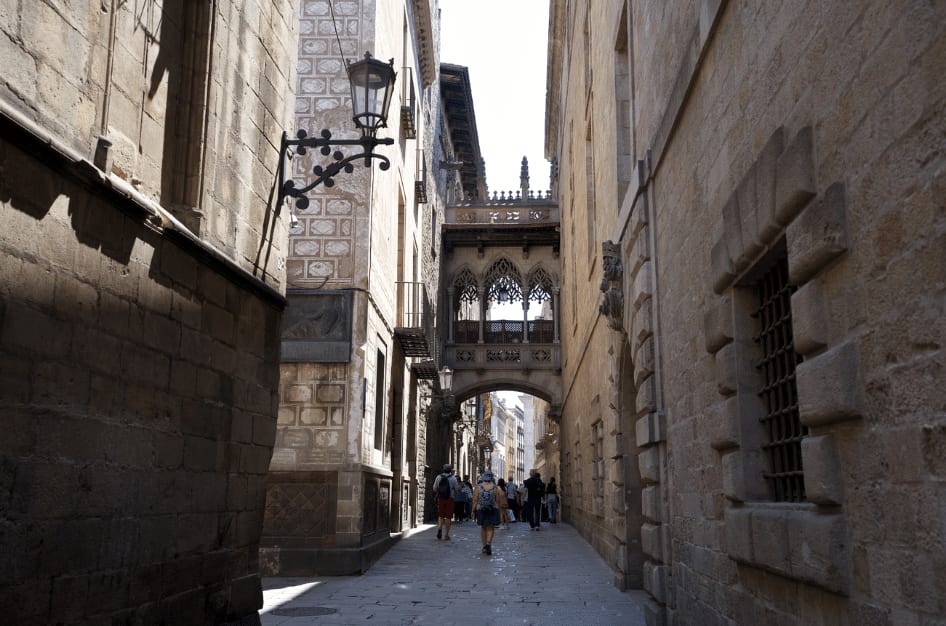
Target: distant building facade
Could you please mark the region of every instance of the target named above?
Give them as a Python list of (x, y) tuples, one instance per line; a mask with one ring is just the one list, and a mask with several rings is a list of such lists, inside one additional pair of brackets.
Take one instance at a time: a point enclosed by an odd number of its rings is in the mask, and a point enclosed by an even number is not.
[(924, 2), (783, 2), (595, 3), (552, 0), (546, 154), (557, 160), (562, 239), (562, 368), (564, 384), (560, 436), (564, 514), (616, 570), (619, 585), (645, 588), (651, 595), (650, 624), (881, 624), (922, 623), (943, 616), (946, 551), (942, 499), (945, 412), (943, 295), (946, 290), (943, 138), (946, 134), (946, 4)]
[(0, 609), (5, 623), (167, 623), (184, 624), (257, 623), (262, 597), (258, 560), (267, 470), (276, 430), (280, 319), (284, 305), (287, 215), (273, 206), (279, 136), (290, 117), (295, 65), (295, 1), (228, 2), (5, 2), (0, 10), (0, 355), (0, 397), (4, 414), (0, 448)]

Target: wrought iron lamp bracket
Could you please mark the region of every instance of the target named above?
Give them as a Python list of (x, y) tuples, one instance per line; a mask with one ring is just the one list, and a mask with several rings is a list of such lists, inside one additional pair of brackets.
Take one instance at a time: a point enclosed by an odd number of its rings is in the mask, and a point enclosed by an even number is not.
[[(390, 169), (390, 161), (386, 156), (373, 152), (378, 145), (393, 145), (394, 138), (378, 138), (372, 133), (367, 133), (357, 139), (332, 139), (331, 131), (323, 129), (318, 137), (309, 137), (304, 129), (299, 129), (296, 139), (289, 139), (287, 133), (283, 132), (281, 142), (279, 168), (279, 195), (277, 206), (281, 208), (285, 199), (289, 197), (294, 198), (297, 209), (306, 209), (309, 204), (307, 193), (319, 185), (334, 186), (334, 177), (341, 172), (352, 173), (356, 160), (363, 159), (365, 167), (370, 167), (373, 158), (380, 160), (379, 169), (384, 170)], [(304, 187), (297, 187), (293, 178), (287, 178), (286, 163), (297, 155), (305, 155), (310, 148), (319, 148), (322, 155), (327, 156), (332, 154), (334, 161), (326, 166), (316, 165), (311, 169), (316, 178)], [(340, 150), (332, 152), (332, 148), (340, 146), (361, 146), (361, 152), (347, 156)]]

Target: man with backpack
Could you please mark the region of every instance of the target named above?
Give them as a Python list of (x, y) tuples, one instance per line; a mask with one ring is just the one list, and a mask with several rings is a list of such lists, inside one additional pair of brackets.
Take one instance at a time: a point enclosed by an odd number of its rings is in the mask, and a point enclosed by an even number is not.
[(453, 465), (448, 463), (443, 466), (443, 472), (436, 477), (433, 487), (433, 491), (437, 500), (438, 527), (436, 539), (450, 540), (450, 529), (454, 512), (454, 496), (459, 490), (459, 484), (457, 479), (453, 474)]

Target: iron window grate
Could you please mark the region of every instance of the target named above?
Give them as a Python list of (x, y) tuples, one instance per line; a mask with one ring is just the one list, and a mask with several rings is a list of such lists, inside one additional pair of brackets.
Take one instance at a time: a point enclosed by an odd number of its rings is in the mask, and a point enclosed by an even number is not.
[(787, 258), (783, 257), (755, 284), (760, 304), (756, 314), (761, 332), (754, 339), (761, 349), (762, 359), (755, 365), (762, 375), (763, 385), (758, 394), (765, 412), (760, 421), (765, 429), (766, 442), (763, 446), (768, 462), (768, 471), (763, 473), (774, 501), (789, 502), (805, 501), (806, 497), (800, 443), (808, 432), (799, 419), (797, 390), (795, 372), (796, 366), (802, 359), (794, 349), (790, 300), (795, 288), (789, 284)]

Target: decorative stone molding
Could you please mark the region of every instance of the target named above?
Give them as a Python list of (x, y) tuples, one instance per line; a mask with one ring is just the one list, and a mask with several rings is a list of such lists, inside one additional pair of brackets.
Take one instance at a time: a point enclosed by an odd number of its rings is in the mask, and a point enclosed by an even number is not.
[(850, 593), (850, 552), (846, 538), (846, 518), (838, 512), (843, 502), (843, 479), (839, 452), (833, 434), (821, 432), (806, 436), (801, 443), (807, 503), (768, 503), (769, 495), (761, 477), (766, 464), (757, 417), (763, 413), (755, 392), (758, 375), (754, 370), (753, 324), (749, 316), (755, 309), (751, 290), (740, 288), (738, 282), (784, 233), (790, 282), (798, 288), (791, 299), (795, 349), (806, 358), (796, 369), (800, 422), (818, 428), (860, 416), (863, 409), (857, 342), (853, 341), (831, 348), (829, 301), (821, 274), (847, 249), (848, 239), (844, 185), (835, 182), (816, 198), (812, 129), (806, 126), (783, 148), (783, 129), (777, 129), (722, 208), (724, 228), (711, 253), (711, 288), (722, 297), (704, 315), (704, 346), (715, 358), (717, 388), (723, 399), (714, 407), (710, 445), (719, 452), (723, 492), (728, 501), (723, 529), (725, 549), (733, 560), (842, 594)]
[(763, 149), (740, 181), (722, 209), (723, 232), (711, 250), (711, 272), (714, 292), (721, 294), (731, 286), (737, 276), (746, 270), (758, 255), (775, 242), (778, 235), (815, 195), (813, 164), (812, 131), (810, 127), (803, 128), (786, 148), (782, 150), (784, 130), (780, 127), (773, 132)]
[(602, 258), (603, 274), (600, 289), (603, 293), (602, 301), (599, 306), (599, 312), (607, 317), (609, 326), (614, 330), (622, 331), (624, 311), (623, 278), (624, 274), (620, 246), (609, 240), (602, 243)]

